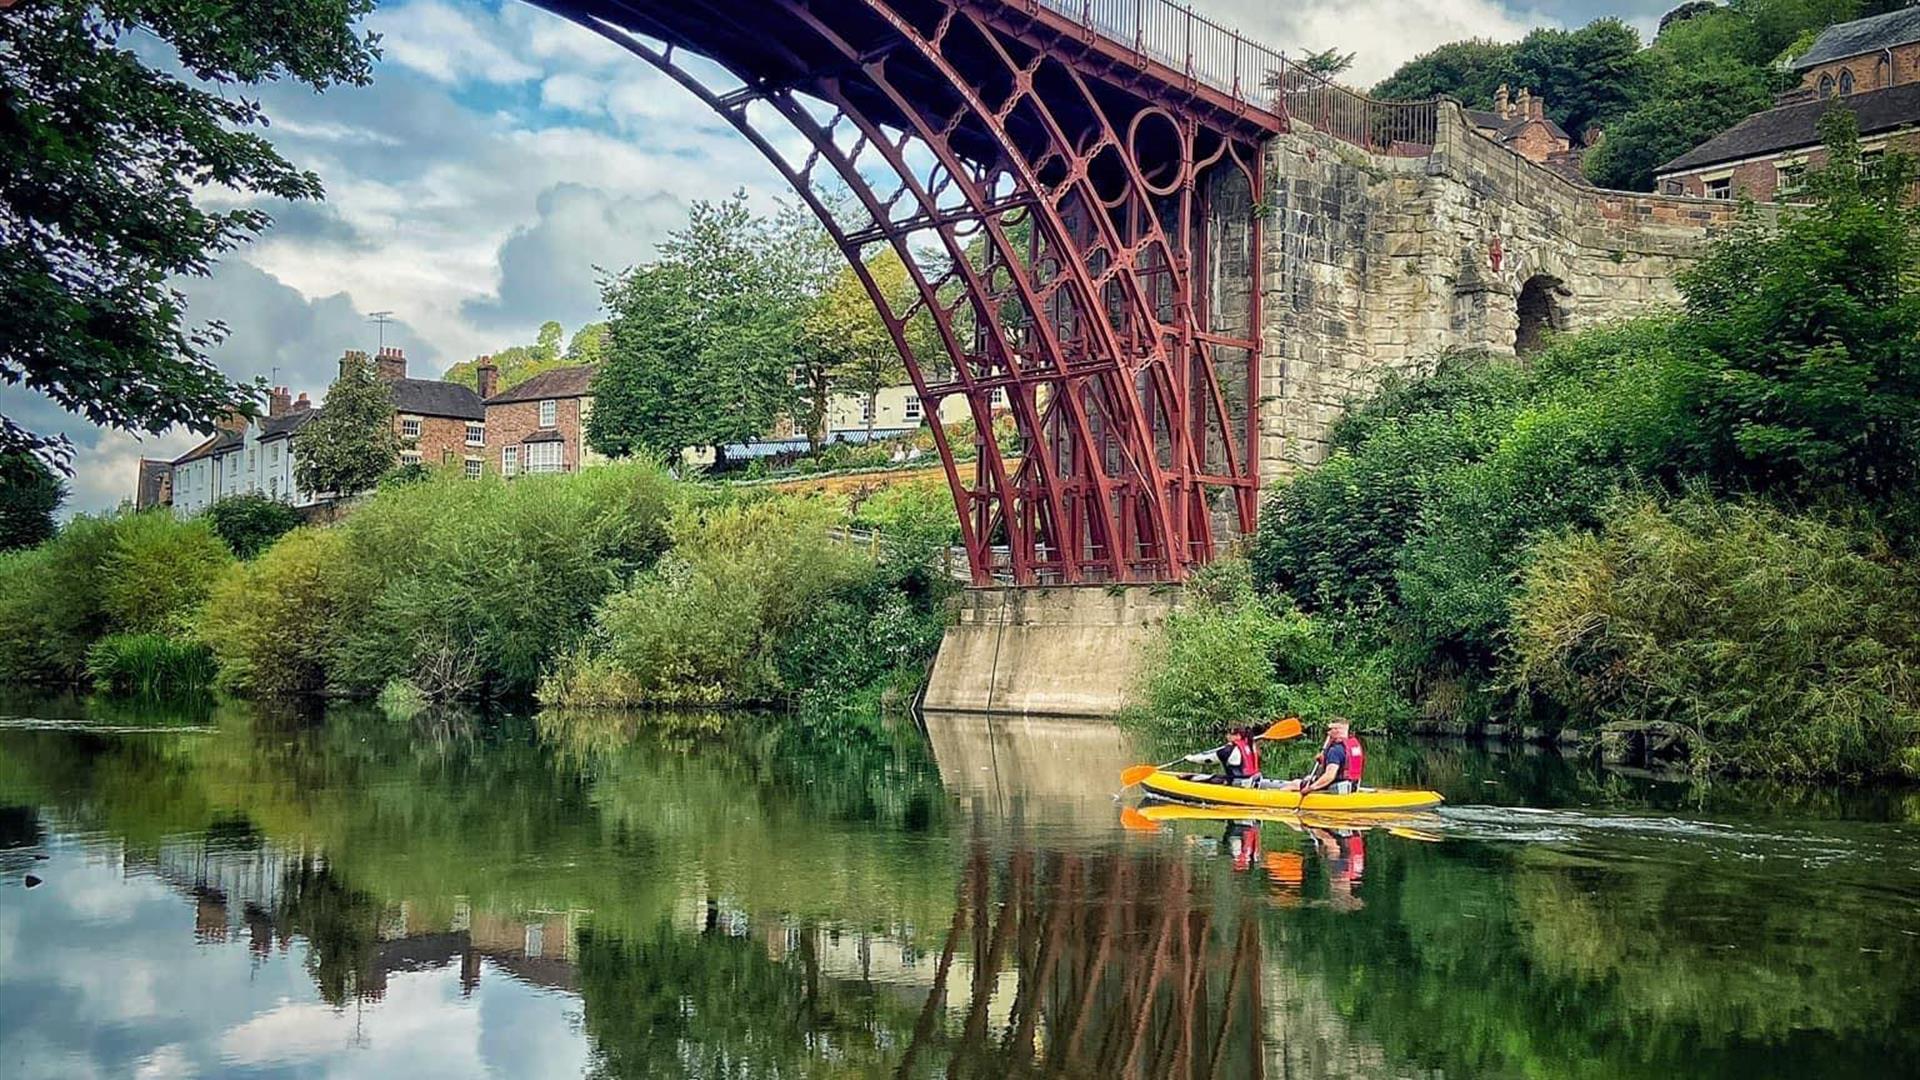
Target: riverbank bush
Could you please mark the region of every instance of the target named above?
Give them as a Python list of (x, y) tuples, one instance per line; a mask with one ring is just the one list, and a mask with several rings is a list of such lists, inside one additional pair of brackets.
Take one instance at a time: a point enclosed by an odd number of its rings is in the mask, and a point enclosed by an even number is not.
[(180, 639), (157, 633), (121, 633), (104, 638), (89, 648), (85, 669), (96, 690), (150, 697), (173, 697), (202, 693), (212, 688), (218, 667), (208, 646), (196, 640)]
[(165, 510), (108, 517), (76, 517), (44, 545), (0, 555), (0, 680), (27, 683), (72, 683), (86, 680), (88, 651), (94, 643), (113, 633), (184, 635), (192, 614), (233, 559), (204, 522), (176, 520)]
[(765, 703), (806, 692), (829, 694), (851, 691), (930, 654), (943, 624), (942, 586), (921, 558), (893, 558), (835, 540), (829, 532), (845, 520), (839, 506), (816, 498), (777, 495), (762, 497), (729, 496), (711, 504), (684, 506), (669, 525), (673, 549), (659, 564), (607, 599), (594, 616), (592, 638), (541, 685), (541, 700), (552, 705), (713, 704)]
[(1920, 567), (1892, 557), (1885, 536), (1866, 528), (1813, 516), (1788, 514), (1763, 503), (1692, 495), (1665, 506), (1642, 496), (1613, 506), (1599, 535), (1572, 531), (1540, 544), (1513, 605), (1514, 672), (1581, 716), (1678, 731), (1696, 768), (1791, 777), (1833, 772), (1856, 776), (1887, 772), (1892, 765), (1920, 777)]
[(366, 609), (374, 576), (352, 565), (346, 528), (309, 527), (290, 532), (251, 561), (237, 564), (215, 584), (199, 617), (195, 633), (209, 646), (218, 662), (218, 686), (243, 696), (268, 697), (322, 691), (327, 685), (328, 668), (343, 637), (343, 620), (348, 612)]
[(243, 559), (252, 558), (303, 522), (301, 512), (283, 501), (258, 494), (245, 494), (226, 497), (215, 502), (206, 512), (206, 519), (214, 531), (228, 546), (235, 556)]

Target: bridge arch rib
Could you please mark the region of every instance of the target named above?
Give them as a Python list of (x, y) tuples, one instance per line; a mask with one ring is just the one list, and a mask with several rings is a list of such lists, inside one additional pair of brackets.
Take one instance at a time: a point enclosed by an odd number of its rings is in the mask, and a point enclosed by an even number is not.
[[(708, 104), (761, 151), (823, 223), (873, 300), (922, 399), (957, 507), (974, 582), (1030, 584), (1178, 580), (1255, 522), (1258, 370), (1259, 123), (1229, 114), (1170, 83), (1162, 97), (1140, 92), (1137, 72), (1122, 80), (1055, 50), (1026, 5), (992, 0), (531, 0), (606, 37), (667, 74)], [(888, 296), (867, 261), (888, 248), (907, 265), (911, 297)], [(976, 454), (968, 462), (941, 418), (941, 403), (955, 395), (965, 400)], [(995, 430), (1002, 401), (1013, 431)], [(939, 343), (922, 355), (914, 341)]]

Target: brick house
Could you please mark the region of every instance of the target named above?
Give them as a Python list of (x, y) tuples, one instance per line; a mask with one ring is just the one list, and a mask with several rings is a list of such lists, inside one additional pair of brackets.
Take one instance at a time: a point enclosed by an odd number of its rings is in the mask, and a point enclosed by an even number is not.
[(1511, 97), (1507, 85), (1503, 84), (1497, 89), (1494, 110), (1462, 109), (1463, 113), (1478, 133), (1502, 145), (1528, 160), (1551, 169), (1575, 183), (1587, 183), (1580, 167), (1584, 153), (1599, 137), (1598, 128), (1591, 129), (1578, 144), (1559, 124), (1547, 117), (1545, 97), (1534, 95), (1524, 87)]
[(1863, 165), (1869, 166), (1889, 150), (1912, 152), (1920, 148), (1920, 8), (1908, 8), (1827, 28), (1793, 65), (1800, 84), (1781, 95), (1775, 107), (1750, 116), (1701, 145), (1659, 167), (1656, 182), (1661, 193), (1725, 199), (1747, 197), (1760, 201), (1791, 201), (1807, 168), (1825, 163), (1817, 126), (1828, 107), (1845, 107), (1854, 113), (1860, 130)]
[[(385, 346), (375, 358), (375, 375), (391, 387), (395, 408), (395, 428), (401, 444), (401, 463), (449, 466), (458, 465), (467, 476), (478, 477), (484, 472), (487, 455), (486, 412), (481, 396), (466, 386), (441, 380), (408, 378), (403, 350)], [(341, 360), (344, 369), (351, 355)]]
[(590, 387), (596, 368), (590, 365), (565, 366), (540, 373), (508, 389), (495, 392), (499, 369), (484, 357), (475, 372), (485, 405), (486, 453), (504, 477), (528, 473), (573, 472), (583, 466), (598, 464), (605, 459), (586, 446), (583, 433), (594, 402)]

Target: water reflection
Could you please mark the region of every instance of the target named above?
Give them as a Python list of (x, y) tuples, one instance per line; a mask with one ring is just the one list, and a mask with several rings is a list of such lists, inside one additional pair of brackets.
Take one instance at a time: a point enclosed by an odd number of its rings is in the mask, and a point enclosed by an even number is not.
[[(8, 1075), (342, 1071), (378, 1075), (959, 1076), (1631, 1076), (1912, 1073), (1920, 999), (1920, 844), (1902, 823), (1693, 815), (1667, 796), (1577, 771), (1553, 785), (1552, 812), (1476, 808), (1472, 793), (1504, 763), (1452, 746), (1387, 762), (1398, 778), (1434, 778), (1453, 803), (1444, 814), (1361, 818), (1115, 806), (1112, 762), (1141, 756), (1115, 737), (1026, 724), (917, 729), (862, 720), (651, 716), (267, 715), (222, 705), (175, 733), (85, 730), (86, 710), (54, 727), (0, 721), (0, 1042)], [(1510, 784), (1548, 784), (1565, 763), (1516, 758)], [(115, 713), (107, 727), (149, 729), (157, 722)]]

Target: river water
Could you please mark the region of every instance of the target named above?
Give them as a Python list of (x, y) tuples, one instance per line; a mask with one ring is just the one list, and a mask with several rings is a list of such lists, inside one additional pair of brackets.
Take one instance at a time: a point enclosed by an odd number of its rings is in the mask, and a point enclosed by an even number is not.
[(1910, 793), (1683, 785), (1604, 772), (1544, 754), (1374, 741), (1369, 756), (1374, 783), (1433, 786), (1449, 799), (1440, 814), (1349, 829), (1328, 821), (1155, 821), (1124, 814), (1111, 795), (1121, 767), (1170, 754), (1099, 726), (936, 716), (914, 723), (599, 714), (391, 718), (358, 706), (320, 716), (27, 699), (0, 702), (0, 1075), (15, 1077), (274, 1075), (507, 1076), (1643, 1077), (1920, 1076), (1920, 798)]

